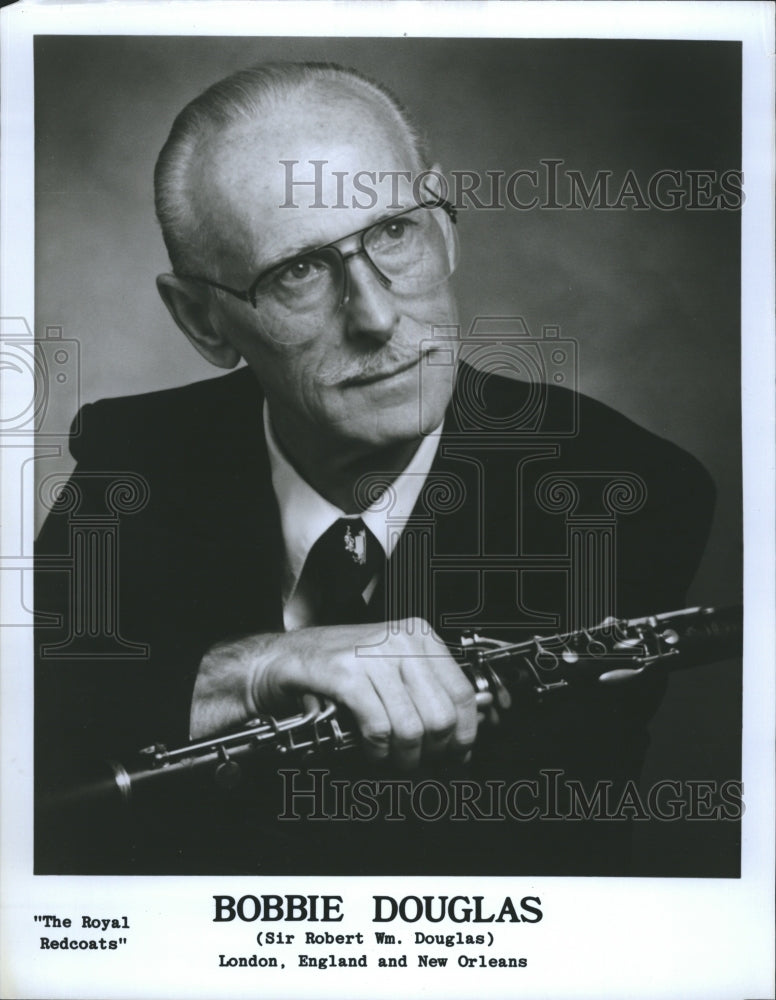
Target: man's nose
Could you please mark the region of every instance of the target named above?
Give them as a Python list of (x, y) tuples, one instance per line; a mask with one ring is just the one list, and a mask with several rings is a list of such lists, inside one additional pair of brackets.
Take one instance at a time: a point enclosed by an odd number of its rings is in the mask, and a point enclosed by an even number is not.
[(390, 289), (383, 284), (369, 261), (362, 254), (347, 257), (345, 265), (348, 269), (348, 297), (343, 307), (346, 319), (346, 333), (353, 338), (365, 337), (381, 343), (387, 342), (394, 334), (399, 318), (395, 298)]

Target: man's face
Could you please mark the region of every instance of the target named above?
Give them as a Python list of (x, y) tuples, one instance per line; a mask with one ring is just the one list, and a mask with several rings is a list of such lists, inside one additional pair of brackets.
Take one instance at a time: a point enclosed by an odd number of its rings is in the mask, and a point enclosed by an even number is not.
[[(257, 308), (219, 292), (213, 323), (246, 360), (265, 389), (276, 428), (282, 434), (309, 435), (310, 442), (326, 439), (357, 452), (406, 443), (440, 424), (451, 395), (455, 344), (439, 336), (432, 340), (435, 327), (452, 327), (458, 319), (450, 285), (445, 281), (404, 296), (384, 286), (364, 255), (347, 256), (360, 246), (357, 236), (338, 245), (346, 259), (349, 299), (336, 309), (313, 308), (290, 314), (260, 301)], [(260, 122), (234, 128), (214, 141), (199, 164), (195, 205), (205, 216), (219, 250), (206, 274), (229, 287), (247, 288), (260, 272), (302, 251), (331, 243), (412, 205), (411, 182), (402, 179), (397, 200), (391, 179), (376, 183), (377, 203), (369, 208), (353, 207), (352, 197), (363, 206), (371, 200), (352, 185), (357, 172), (409, 171), (414, 177), (419, 170), (404, 136), (387, 114), (367, 98), (327, 93), (326, 100), (303, 94), (269, 109)], [(290, 200), (299, 207), (289, 207), (288, 168), (281, 161), (295, 160), (293, 180), (311, 180), (315, 175), (310, 160), (324, 160), (321, 187), (293, 185)], [(445, 218), (439, 236), (443, 251), (452, 244), (451, 223)], [(289, 283), (306, 274), (304, 267), (286, 276)]]

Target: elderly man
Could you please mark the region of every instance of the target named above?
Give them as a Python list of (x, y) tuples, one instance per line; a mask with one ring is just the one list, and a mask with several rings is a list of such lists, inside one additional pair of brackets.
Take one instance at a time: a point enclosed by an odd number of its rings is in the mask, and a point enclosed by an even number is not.
[[(545, 717), (506, 717), (498, 732), (478, 724), (487, 708), (445, 646), (467, 623), (512, 639), (579, 623), (579, 604), (607, 605), (587, 593), (568, 599), (569, 574), (558, 573), (558, 512), (540, 498), (551, 474), (577, 473), (591, 481), (621, 469), (642, 494), (618, 528), (610, 580), (591, 578), (587, 589), (617, 592), (608, 609), (631, 615), (680, 607), (703, 548), (711, 511), (712, 487), (694, 459), (592, 400), (549, 386), (532, 406), (534, 389), (490, 374), (485, 389), (471, 367), (457, 363), (456, 308), (450, 280), (458, 260), (456, 217), (408, 114), (391, 94), (361, 74), (332, 65), (278, 64), (244, 70), (210, 88), (180, 113), (156, 166), (157, 211), (174, 271), (158, 278), (158, 289), (175, 322), (198, 351), (218, 368), (248, 367), (208, 383), (85, 407), (72, 449), (79, 462), (73, 479), (90, 505), (99, 473), (130, 471), (143, 477), (149, 503), (120, 526), (117, 611), (122, 637), (150, 648), (143, 662), (110, 657), (39, 661), (38, 734), (61, 730), (73, 756), (126, 752), (158, 739), (171, 743), (221, 733), (259, 714), (283, 716), (315, 696), (330, 699), (352, 716), (367, 760), (356, 765), (357, 774), (381, 773), (524, 777), (540, 768), (578, 766), (581, 776), (635, 775), (645, 747), (644, 724), (660, 697), (660, 684), (637, 684), (623, 696), (584, 698)], [(186, 853), (176, 840), (171, 860), (152, 861), (146, 870), (347, 871), (517, 870), (516, 861), (486, 860), (478, 830), (407, 823), (413, 832), (395, 838), (395, 824), (315, 827), (316, 859), (310, 860), (310, 825), (282, 823), (259, 845), (236, 815)], [(60, 613), (66, 631), (79, 611), (59, 573), (39, 574), (38, 607)], [(68, 515), (54, 510), (41, 534), (38, 551), (47, 556), (68, 549)], [(542, 830), (540, 860), (522, 862), (558, 872), (578, 869)], [(256, 796), (274, 817), (289, 803), (270, 781)], [(583, 836), (577, 867), (596, 871), (611, 845), (592, 855)], [(495, 842), (511, 849), (516, 831), (503, 822)], [(42, 630), (40, 643), (53, 647), (52, 630)]]

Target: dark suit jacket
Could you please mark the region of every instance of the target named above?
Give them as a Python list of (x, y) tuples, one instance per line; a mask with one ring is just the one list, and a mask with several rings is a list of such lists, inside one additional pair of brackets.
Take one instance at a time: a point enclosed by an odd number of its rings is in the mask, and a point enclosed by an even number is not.
[[(78, 463), (71, 483), (80, 490), (76, 507), (51, 511), (37, 545), (36, 610), (60, 615), (61, 627), (41, 627), (37, 634), (36, 719), (38, 775), (55, 776), (63, 761), (126, 754), (159, 739), (169, 744), (186, 741), (192, 687), (201, 656), (214, 642), (249, 633), (283, 630), (280, 593), (282, 537), (261, 427), (262, 394), (250, 370), (242, 369), (227, 376), (168, 391), (98, 402), (83, 409), (70, 447)], [(598, 611), (628, 616), (679, 609), (703, 550), (713, 508), (713, 486), (705, 470), (690, 455), (592, 399), (553, 386), (530, 387), (491, 375), (479, 396), (470, 370), (463, 366), (437, 459), (391, 564), (401, 579), (428, 583), (403, 587), (404, 603), (393, 614), (427, 616), (443, 638), (453, 640), (467, 626), (511, 640), (594, 622)], [(635, 685), (624, 695), (583, 699), (538, 717), (532, 713), (482, 741), (481, 773), (516, 775), (552, 765), (589, 776), (637, 774), (647, 743), (645, 724), (663, 692), (660, 680)], [(452, 862), (482, 851), (457, 833), (445, 855), (439, 825), (427, 825), (428, 844), (416, 830), (411, 843), (421, 845), (413, 862), (405, 842), (395, 861), (375, 862), (374, 853), (348, 845), (350, 861), (320, 861), (320, 870), (488, 870), (489, 862)], [(274, 834), (276, 850), (254, 861), (214, 860), (210, 851), (195, 850), (179, 870), (305, 871), (288, 843), (287, 827)], [(73, 565), (109, 535), (114, 549), (89, 598)], [(129, 473), (137, 495), (122, 504), (107, 484)], [(58, 850), (38, 870), (84, 866)], [(89, 602), (95, 632), (78, 615)], [(148, 862), (148, 870), (167, 870), (171, 861)], [(340, 825), (332, 837), (341, 847), (347, 840)], [(135, 656), (130, 644), (148, 647), (148, 656)], [(536, 862), (561, 874), (564, 863)], [(385, 856), (385, 838), (375, 849)]]

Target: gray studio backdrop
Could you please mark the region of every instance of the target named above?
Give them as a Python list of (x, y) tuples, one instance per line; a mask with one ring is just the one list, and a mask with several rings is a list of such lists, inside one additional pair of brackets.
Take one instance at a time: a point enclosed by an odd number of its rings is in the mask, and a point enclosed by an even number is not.
[[(740, 167), (740, 46), (736, 43), (437, 39), (82, 37), (36, 38), (36, 335), (41, 339), (52, 326), (80, 344), (80, 387), (51, 388), (48, 425), (66, 430), (79, 402), (173, 386), (217, 374), (185, 342), (158, 299), (153, 278), (169, 266), (153, 213), (153, 163), (177, 111), (203, 88), (234, 69), (265, 59), (328, 59), (357, 67), (389, 85), (416, 114), (443, 169), (478, 171), (540, 169), (540, 160), (555, 159), (591, 180), (599, 170), (611, 171), (616, 191), (629, 168), (644, 184), (658, 169), (727, 171)], [(523, 211), (465, 209), (458, 220), (463, 257), (456, 282), (464, 328), (475, 315), (521, 315), (534, 335), (550, 324), (578, 342), (581, 389), (691, 451), (708, 467), (718, 486), (719, 499), (712, 541), (690, 597), (695, 602), (723, 604), (740, 600), (741, 527), (739, 349), (739, 215), (736, 211), (551, 209)], [(738, 681), (721, 667), (674, 680), (670, 698), (655, 722), (649, 778), (677, 776), (677, 745), (691, 774), (738, 775)], [(704, 825), (702, 843), (677, 843), (677, 867), (686, 873), (730, 849), (736, 832)], [(71, 467), (68, 455), (39, 462), (39, 475)], [(643, 865), (648, 871), (653, 841), (645, 840)], [(612, 467), (627, 466), (627, 456), (612, 456)], [(679, 834), (650, 831), (650, 838)]]

